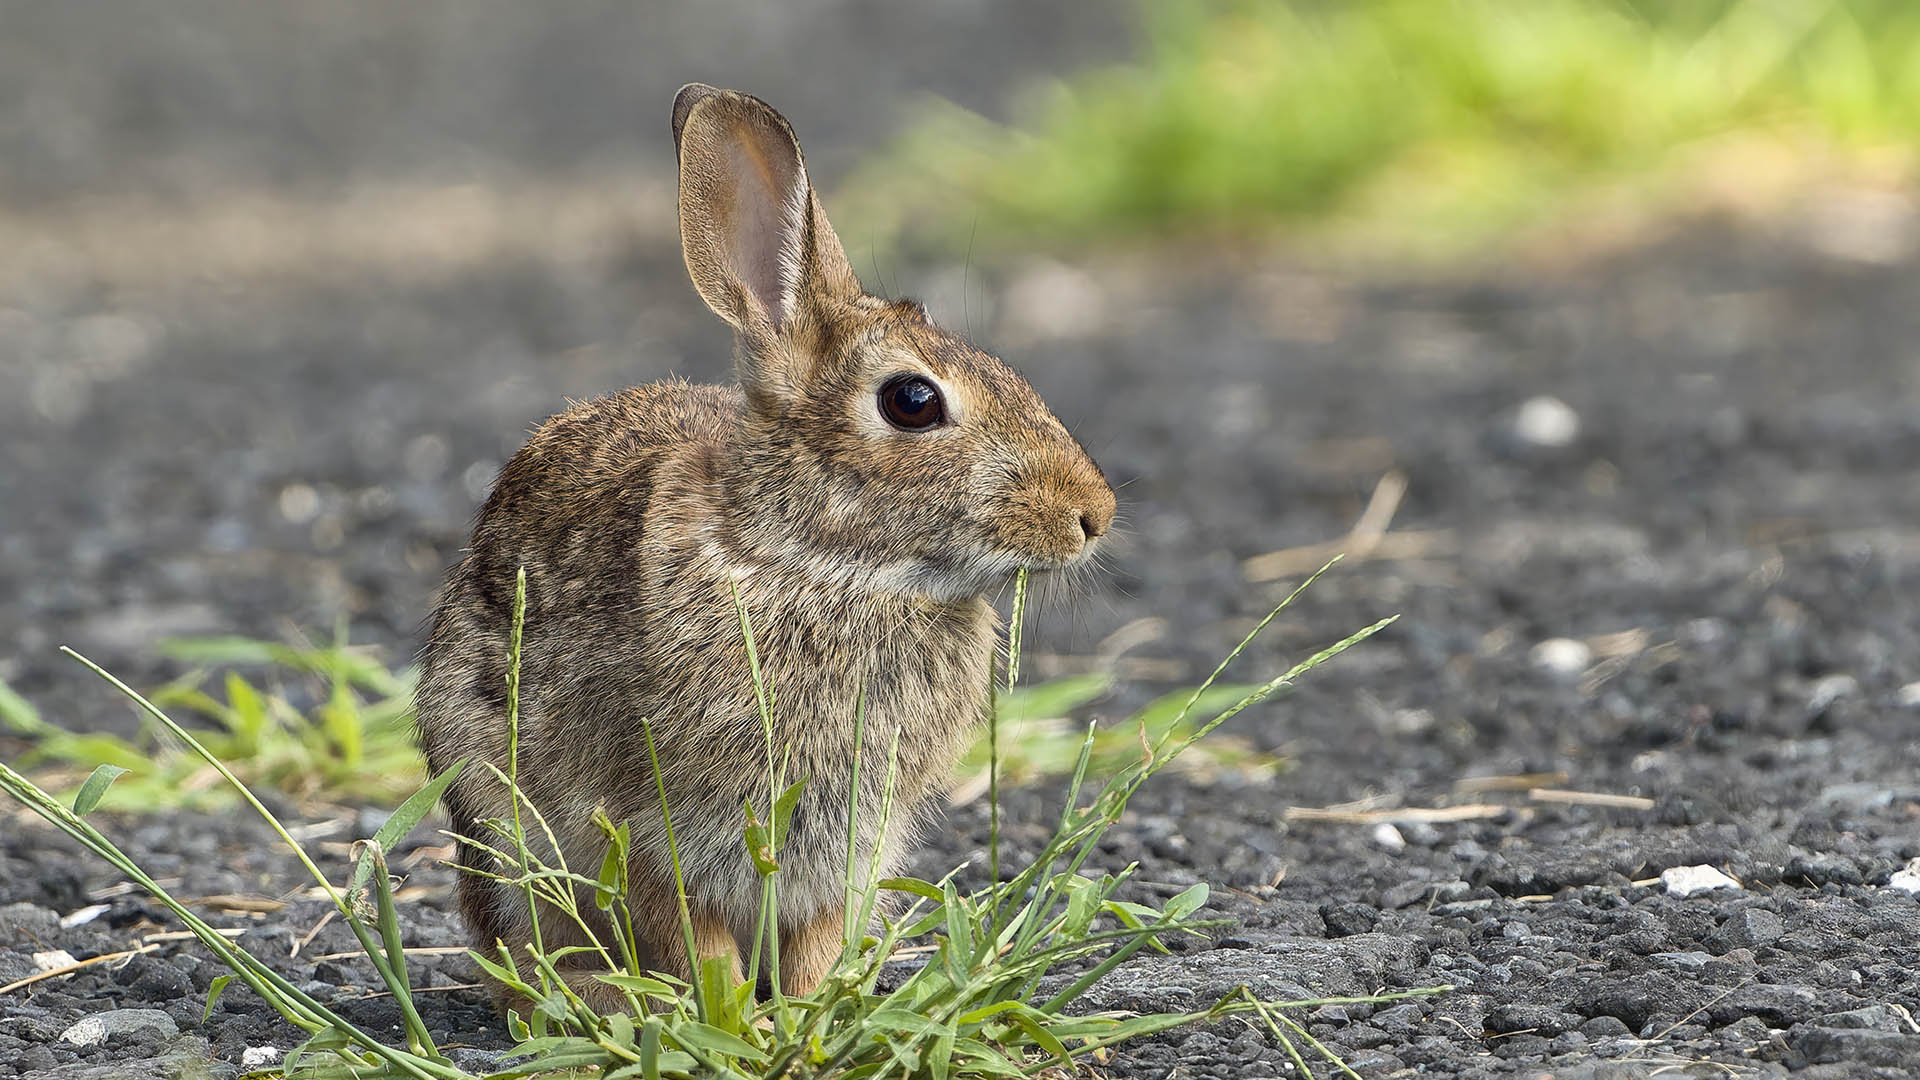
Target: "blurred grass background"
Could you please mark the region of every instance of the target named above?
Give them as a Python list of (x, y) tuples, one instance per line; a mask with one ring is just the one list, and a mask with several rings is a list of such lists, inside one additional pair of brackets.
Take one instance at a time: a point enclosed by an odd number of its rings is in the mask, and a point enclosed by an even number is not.
[[(678, 252), (667, 107), (676, 86), (693, 78), (759, 93), (792, 118), (853, 260), (870, 288), (922, 295), (940, 317), (1023, 362), (1052, 399), (1089, 409), (1117, 364), (1095, 337), (1163, 333), (1180, 349), (1210, 313), (1163, 286), (1257, 248), (1265, 267), (1232, 285), (1250, 337), (1244, 385), (1265, 386), (1298, 357), (1272, 342), (1327, 343), (1358, 322), (1337, 287), (1293, 271), (1306, 255), (1388, 260), (1388, 278), (1416, 260), (1486, 257), (1535, 239), (1723, 206), (1783, 207), (1799, 192), (1845, 189), (1839, 212), (1809, 215), (1824, 254), (1887, 264), (1920, 251), (1920, 4), (1910, 0), (958, 0), (926, 5), (738, 0), (645, 9), (623, 0), (408, 0), (0, 3), (0, 462), (0, 677), (65, 723), (92, 681), (53, 653), (68, 642), (146, 687), (179, 673), (151, 661), (158, 638), (231, 634), (287, 639), (345, 616), (390, 669), (402, 667), (439, 577), (464, 544), (471, 512), (532, 421), (574, 398), (668, 375), (725, 378), (727, 335), (688, 288)], [(189, 701), (245, 743), (284, 729), (351, 763), (356, 728), (326, 721), (332, 687), (267, 709)], [(1037, 633), (1071, 659), (1102, 651), (1072, 611)], [(1421, 318), (1395, 332), (1432, 337), (1436, 356), (1459, 353), (1446, 320)], [(1675, 299), (1673, 325), (1719, 325)], [(1149, 253), (1115, 270), (1099, 261), (1116, 248)], [(74, 731), (129, 721), (118, 714), (68, 724)]]
[(1095, 67), (1028, 90), (1009, 126), (941, 101), (925, 105), (892, 146), (853, 174), (845, 206), (880, 209), (865, 229), (909, 249), (1108, 246), (1182, 235), (1241, 243), (1306, 232), (1339, 248), (1390, 254), (1457, 254), (1598, 198), (1662, 205), (1689, 201), (1702, 185), (1765, 193), (1834, 174), (1886, 184), (1911, 179), (1920, 131), (1920, 4), (1899, 0), (1165, 0), (1143, 4), (1144, 51), (1136, 61)]

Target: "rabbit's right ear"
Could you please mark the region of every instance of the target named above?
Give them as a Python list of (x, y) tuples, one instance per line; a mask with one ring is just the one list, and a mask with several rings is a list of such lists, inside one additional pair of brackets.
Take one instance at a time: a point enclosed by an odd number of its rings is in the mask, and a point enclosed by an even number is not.
[(767, 104), (749, 95), (696, 83), (681, 88), (674, 102), (673, 125), (679, 164), (679, 215), (685, 262), (694, 285), (710, 308), (748, 338), (749, 349), (765, 357), (776, 341), (821, 314), (822, 301), (853, 301), (862, 291), (812, 189), (798, 142), (786, 120)]

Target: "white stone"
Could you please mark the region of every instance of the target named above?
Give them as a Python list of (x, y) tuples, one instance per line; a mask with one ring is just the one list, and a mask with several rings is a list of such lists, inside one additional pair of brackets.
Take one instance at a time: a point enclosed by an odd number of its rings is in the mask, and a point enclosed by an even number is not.
[(63, 929), (69, 929), (90, 923), (109, 910), (109, 905), (103, 904), (95, 904), (84, 907), (66, 915), (61, 918), (60, 924)]
[(1912, 895), (1920, 896), (1920, 857), (1912, 860), (1902, 869), (1891, 875), (1886, 887), (1908, 893)]
[(1539, 447), (1556, 449), (1570, 445), (1578, 437), (1581, 424), (1579, 414), (1563, 401), (1555, 397), (1544, 395), (1530, 399), (1521, 405), (1514, 418), (1513, 425), (1514, 434), (1524, 442)]
[(1900, 706), (1910, 708), (1920, 708), (1920, 680), (1903, 685), (1895, 693), (1895, 702)]
[(38, 970), (43, 972), (72, 966), (78, 961), (66, 950), (56, 949), (51, 951), (36, 952), (32, 954), (32, 960)]
[(1407, 842), (1399, 830), (1391, 823), (1382, 822), (1374, 826), (1369, 837), (1375, 845), (1387, 851), (1396, 853), (1405, 849)]
[(1815, 681), (1809, 689), (1807, 706), (1810, 711), (1817, 712), (1824, 710), (1840, 698), (1854, 695), (1859, 689), (1859, 684), (1853, 676), (1845, 674), (1835, 674), (1823, 677)]
[(1684, 898), (1695, 894), (1724, 888), (1739, 890), (1740, 884), (1718, 869), (1707, 865), (1668, 868), (1661, 874), (1660, 880), (1666, 892), (1670, 895)]
[(318, 493), (311, 485), (296, 482), (284, 486), (278, 496), (278, 505), (283, 518), (292, 524), (306, 524), (316, 517), (321, 507), (321, 501)]
[(272, 1046), (246, 1047), (242, 1055), (241, 1063), (244, 1068), (257, 1068), (275, 1064), (283, 1055), (283, 1051)]
[(1586, 669), (1592, 658), (1592, 649), (1582, 641), (1568, 638), (1553, 638), (1537, 643), (1530, 652), (1530, 661), (1535, 667), (1557, 677), (1568, 678), (1578, 675)]
[(72, 1045), (83, 1047), (98, 1045), (112, 1036), (144, 1030), (157, 1030), (165, 1039), (178, 1035), (178, 1026), (167, 1013), (153, 1009), (116, 1009), (82, 1018), (63, 1032), (61, 1039)]

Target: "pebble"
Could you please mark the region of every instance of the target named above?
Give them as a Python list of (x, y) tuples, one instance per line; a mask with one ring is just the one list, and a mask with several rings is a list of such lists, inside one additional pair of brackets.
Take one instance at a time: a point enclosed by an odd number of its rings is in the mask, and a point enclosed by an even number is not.
[(1909, 861), (1905, 867), (1893, 873), (1887, 883), (1887, 887), (1920, 897), (1920, 857)]
[(1578, 437), (1581, 425), (1579, 414), (1563, 401), (1550, 395), (1541, 395), (1527, 400), (1516, 412), (1513, 423), (1513, 433), (1522, 442), (1539, 448), (1556, 449), (1568, 446)]
[(49, 971), (74, 965), (77, 961), (70, 953), (63, 949), (56, 949), (48, 951), (32, 953), (32, 962), (39, 971)]
[(1835, 674), (1823, 677), (1815, 681), (1808, 690), (1807, 708), (1810, 713), (1818, 713), (1824, 711), (1840, 698), (1852, 696), (1859, 691), (1859, 683), (1853, 676), (1845, 674)]
[(136, 1009), (110, 1010), (83, 1018), (62, 1032), (62, 1040), (74, 1046), (87, 1047), (97, 1045), (112, 1037), (151, 1029), (156, 1031), (164, 1038), (170, 1039), (178, 1034), (177, 1024), (167, 1013), (154, 1009)]
[(1714, 957), (1704, 951), (1692, 950), (1690, 951), (1680, 951), (1662, 952), (1653, 954), (1652, 959), (1660, 960), (1678, 967), (1693, 969), (1703, 969)]
[(1894, 699), (1897, 705), (1908, 708), (1920, 708), (1920, 681), (1916, 681), (1905, 684), (1895, 691)]
[(1592, 659), (1592, 652), (1589, 646), (1578, 640), (1567, 638), (1551, 638), (1536, 644), (1528, 655), (1533, 666), (1557, 678), (1568, 679), (1577, 676), (1586, 669)]
[(23, 1074), (55, 1070), (59, 1064), (51, 1049), (43, 1043), (25, 1048), (12, 1062), (12, 1067)]
[(94, 904), (79, 909), (60, 918), (60, 925), (62, 929), (70, 929), (90, 923), (109, 911), (111, 906), (104, 904)]
[(1370, 833), (1370, 839), (1377, 846), (1384, 850), (1397, 853), (1406, 849), (1407, 842), (1399, 830), (1391, 823), (1382, 822), (1374, 826)]
[(1696, 865), (1669, 868), (1660, 875), (1661, 884), (1669, 895), (1684, 898), (1695, 894), (1724, 888), (1739, 890), (1741, 885), (1718, 869), (1707, 865)]
[(1784, 923), (1780, 916), (1769, 911), (1749, 907), (1730, 916), (1721, 929), (1721, 937), (1733, 947), (1752, 948), (1771, 944), (1781, 938), (1786, 932)]
[(1864, 1029), (1897, 1033), (1903, 1030), (1900, 1016), (1889, 1005), (1878, 1004), (1829, 1014), (1819, 1019), (1822, 1025), (1833, 1028)]
[(242, 1053), (241, 1062), (242, 1066), (249, 1069), (262, 1067), (274, 1064), (283, 1056), (283, 1051), (275, 1047), (270, 1046), (246, 1047)]

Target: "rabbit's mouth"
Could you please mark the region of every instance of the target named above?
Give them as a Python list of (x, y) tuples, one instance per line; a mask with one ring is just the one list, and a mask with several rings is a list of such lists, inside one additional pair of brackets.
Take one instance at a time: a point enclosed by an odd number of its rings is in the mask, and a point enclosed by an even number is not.
[(1089, 542), (1073, 555), (1065, 557), (1016, 552), (985, 546), (966, 552), (959, 552), (892, 568), (882, 575), (903, 592), (915, 593), (937, 601), (950, 602), (973, 597), (994, 595), (1008, 586), (1023, 569), (1035, 574), (1070, 576), (1092, 563), (1095, 543)]

